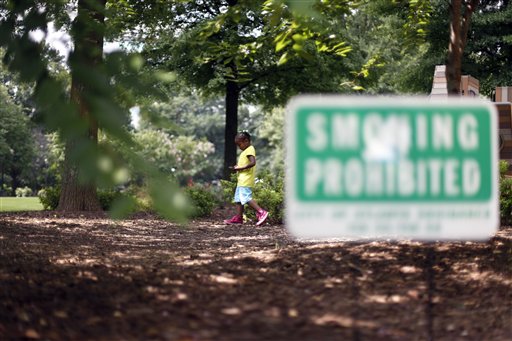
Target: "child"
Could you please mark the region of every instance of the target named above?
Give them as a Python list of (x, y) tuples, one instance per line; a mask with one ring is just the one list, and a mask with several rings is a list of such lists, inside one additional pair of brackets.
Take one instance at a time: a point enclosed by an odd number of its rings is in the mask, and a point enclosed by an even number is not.
[(242, 151), (236, 166), (232, 167), (238, 174), (237, 186), (235, 192), (234, 199), (237, 209), (237, 214), (229, 220), (224, 220), (224, 224), (243, 224), (243, 219), (244, 205), (247, 204), (256, 211), (257, 222), (257, 226), (261, 225), (266, 219), (269, 213), (261, 208), (252, 197), (252, 188), (255, 182), (255, 176), (256, 154), (254, 146), (251, 145), (251, 137), (249, 133), (245, 132), (239, 132), (235, 138), (235, 143)]

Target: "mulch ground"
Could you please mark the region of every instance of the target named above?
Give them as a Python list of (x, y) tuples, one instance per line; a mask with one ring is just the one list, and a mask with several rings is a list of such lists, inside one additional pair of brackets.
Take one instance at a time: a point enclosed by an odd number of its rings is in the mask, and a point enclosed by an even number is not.
[(414, 242), (355, 242), (339, 240), (316, 242), (297, 241), (290, 237), (283, 226), (226, 226), (219, 224), (219, 219), (195, 221), (183, 227), (147, 215), (117, 222), (97, 216), (79, 214), (63, 216), (53, 212), (0, 214), (0, 340), (369, 340), (512, 340), (512, 228), (502, 228), (489, 242), (448, 242), (429, 244)]

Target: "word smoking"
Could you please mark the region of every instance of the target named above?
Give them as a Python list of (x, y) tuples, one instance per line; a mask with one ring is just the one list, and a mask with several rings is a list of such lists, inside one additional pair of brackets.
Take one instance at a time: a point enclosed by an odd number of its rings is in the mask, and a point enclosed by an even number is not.
[(478, 121), (472, 113), (462, 113), (456, 116), (441, 112), (431, 112), (427, 114), (393, 113), (385, 114), (369, 112), (365, 115), (339, 112), (328, 116), (313, 112), (307, 117), (305, 145), (309, 151), (309, 157), (298, 167), (303, 167), (304, 177), (303, 189), (305, 197), (358, 197), (362, 195), (366, 197), (430, 197), (470, 197), (478, 194), (481, 187), (481, 171), (479, 163), (472, 155), (479, 147)]

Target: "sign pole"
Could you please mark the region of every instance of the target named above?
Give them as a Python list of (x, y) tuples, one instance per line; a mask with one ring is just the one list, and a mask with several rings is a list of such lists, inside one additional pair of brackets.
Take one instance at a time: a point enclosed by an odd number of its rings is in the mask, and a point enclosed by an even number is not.
[(425, 305), (426, 327), (427, 341), (434, 341), (434, 305), (433, 300), (436, 289), (435, 284), (435, 274), (434, 267), (436, 260), (435, 245), (428, 243), (425, 252), (425, 279), (427, 291), (427, 299)]

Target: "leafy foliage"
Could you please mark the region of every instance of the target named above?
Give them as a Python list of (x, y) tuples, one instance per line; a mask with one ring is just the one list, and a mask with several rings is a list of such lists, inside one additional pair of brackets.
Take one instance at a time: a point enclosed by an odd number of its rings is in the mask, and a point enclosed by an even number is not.
[(225, 204), (226, 203), (232, 203), (237, 183), (237, 173), (232, 173), (229, 180), (221, 179), (220, 182), (222, 190), (222, 198)]
[(472, 22), (462, 67), (465, 74), (469, 74), (480, 80), (481, 92), (490, 97), (497, 86), (508, 86), (512, 85), (512, 72), (510, 66), (512, 62), (512, 2), (508, 1), (484, 0), (479, 3), (478, 9), (473, 15)]
[[(73, 37), (84, 37), (84, 33), (94, 36), (102, 41), (103, 27), (90, 25), (96, 21), (88, 21), (86, 17), (78, 15), (71, 28), (67, 26), (70, 22), (67, 14), (73, 12), (73, 2), (59, 1), (49, 1), (43, 4), (38, 1), (30, 1), (2, 3), (3, 14), (0, 20), (0, 46), (5, 48), (3, 60), (11, 72), (18, 74), (21, 81), (34, 85), (33, 100), (40, 117), (48, 129), (57, 132), (66, 145), (73, 146), (68, 155), (71, 162), (79, 164), (79, 183), (97, 183), (104, 187), (113, 187), (126, 179), (118, 174), (128, 171), (125, 164), (115, 159), (109, 151), (98, 147), (93, 139), (86, 134), (89, 129), (94, 130), (96, 121), (104, 134), (129, 146), (134, 144), (125, 128), (128, 112), (120, 94), (125, 94), (131, 91), (142, 96), (159, 96), (158, 88), (153, 85), (163, 78), (153, 72), (140, 74), (142, 65), (140, 57), (136, 54), (128, 54), (119, 52), (107, 54), (101, 65), (91, 65), (85, 56), (93, 52), (76, 45), (68, 61), (72, 79), (83, 86), (79, 104), (70, 102), (66, 83), (52, 74), (43, 41), (39, 42), (32, 39), (30, 32), (37, 30), (47, 32), (48, 21), (55, 20), (59, 27), (66, 27)], [(156, 208), (165, 218), (176, 219), (184, 218), (181, 212), (185, 203), (175, 184), (171, 183), (157, 169), (135, 153), (129, 153), (128, 159), (135, 169), (142, 171), (151, 179), (151, 193)], [(89, 116), (83, 116), (80, 110), (86, 108)], [(78, 6), (83, 5), (90, 5), (90, 1), (78, 2)], [(130, 203), (123, 199), (120, 203)]]
[(15, 190), (16, 197), (27, 197), (32, 196), (33, 193), (31, 188), (30, 188), (26, 186), (24, 187), (20, 187)]
[(500, 180), (499, 184), (500, 190), (500, 210), (501, 226), (508, 226), (512, 224), (512, 177), (506, 175), (509, 168), (508, 162), (504, 161), (500, 161), (499, 165), (500, 175)]
[[(472, 16), (467, 41), (462, 60), (461, 71), (463, 75), (470, 75), (480, 80), (480, 92), (491, 98), (496, 86), (505, 86), (512, 83), (512, 71), (505, 65), (510, 65), (512, 55), (511, 50), (512, 46), (509, 38), (512, 33), (512, 4), (508, 1), (486, 0), (480, 2)], [(387, 70), (385, 75), (400, 93), (419, 93), (428, 94), (431, 90), (434, 65), (446, 64), (446, 59), (450, 34), (449, 29), (450, 19), (448, 15), (450, 2), (442, 0), (428, 1), (419, 0), (418, 2), (429, 2), (428, 21), (424, 28), (425, 32), (424, 41), (411, 53), (405, 54), (393, 62), (391, 68)], [(389, 17), (389, 13), (384, 12), (381, 16), (385, 19)], [(380, 38), (386, 39), (387, 34)], [(388, 41), (393, 42), (394, 38)]]
[[(53, 187), (47, 187), (42, 189), (38, 192), (38, 196), (45, 210), (54, 210), (58, 207), (60, 195), (60, 186)], [(103, 210), (111, 210), (117, 201), (118, 201), (123, 197), (122, 193), (118, 190), (110, 189), (102, 189), (98, 191), (98, 198)]]
[(212, 167), (208, 160), (209, 156), (214, 152), (213, 144), (204, 140), (197, 140), (190, 136), (171, 136), (161, 131), (155, 130), (143, 130), (135, 132), (134, 138), (140, 149), (140, 153), (144, 159), (153, 163), (157, 166), (162, 173), (170, 175), (181, 184), (186, 184), (188, 180), (199, 174), (206, 172)]
[(512, 224), (512, 178), (507, 177), (500, 179), (500, 211), (501, 225), (508, 226)]
[(60, 192), (60, 187), (55, 186), (57, 187), (48, 187), (41, 189), (38, 193), (38, 195), (39, 199), (45, 210), (55, 210), (57, 207), (59, 202)]
[[(347, 72), (342, 61), (350, 49), (339, 35), (330, 33), (335, 30), (334, 17), (340, 13), (348, 13), (350, 7), (346, 1), (325, 9), (333, 25), (326, 25), (325, 19), (320, 22), (306, 17), (299, 23), (283, 1), (234, 1), (219, 0), (210, 2), (198, 1), (170, 1), (169, 6), (158, 12), (159, 2), (140, 5), (132, 1), (125, 2), (133, 9), (131, 19), (138, 22), (140, 29), (126, 37), (140, 44), (140, 35), (145, 37), (142, 47), (143, 54), (149, 65), (167, 68), (176, 72), (179, 78), (189, 85), (197, 88), (205, 95), (226, 95), (226, 120), (224, 144), (224, 174), (227, 174), (227, 168), (236, 156), (236, 149), (230, 140), (238, 129), (238, 101), (264, 105), (268, 109), (275, 105), (284, 105), (291, 96), (306, 92), (332, 92), (338, 90), (343, 73)], [(164, 26), (170, 34), (159, 34)], [(144, 20), (149, 15), (153, 15), (152, 20)]]
[(425, 74), (418, 75), (418, 61), (425, 53), (425, 46), (428, 33), (425, 27), (430, 22), (429, 18), (431, 10), (427, 1), (393, 1), (381, 0), (377, 1), (363, 1), (352, 15), (348, 16), (342, 29), (349, 45), (354, 48), (345, 61), (352, 71), (344, 78), (344, 92), (357, 91), (374, 94), (407, 92), (411, 93), (426, 92), (430, 90), (433, 71), (429, 69)]
[(213, 211), (219, 204), (219, 202), (215, 192), (212, 186), (196, 184), (186, 187), (184, 191), (187, 196), (192, 204), (192, 209), (190, 213), (190, 217), (195, 218), (203, 217), (207, 217), (211, 215)]
[(122, 196), (121, 192), (117, 190), (112, 189), (109, 189), (105, 190), (99, 190), (98, 193), (98, 198), (100, 202), (101, 206), (103, 210), (110, 210), (115, 202), (119, 200)]
[[(10, 188), (14, 190), (22, 185), (23, 179), (30, 178), (31, 162), (35, 155), (35, 149), (34, 140), (30, 138), (30, 123), (27, 116), (23, 114), (21, 106), (14, 104), (8, 94), (4, 85), (0, 85), (0, 100), (2, 104), (0, 108), (0, 171), (1, 175), (7, 174), (10, 178)], [(0, 176), (0, 185), (3, 185), (4, 176)], [(16, 193), (10, 193), (12, 196)]]
[[(265, 118), (261, 122), (257, 131), (259, 139), (255, 141), (264, 140), (267, 148), (272, 151), (269, 156), (261, 157), (262, 153), (258, 153), (258, 169), (265, 169), (273, 173), (277, 173), (284, 172), (285, 151), (284, 146), (285, 143), (284, 138), (285, 112), (283, 108), (278, 107), (265, 114)], [(261, 150), (265, 150), (262, 147)]]
[[(282, 173), (275, 175), (269, 172), (263, 172), (259, 174), (257, 183), (255, 184), (254, 193), (256, 201), (261, 204), (262, 207), (269, 212), (269, 216), (268, 221), (272, 223), (282, 223), (284, 215), (284, 177)], [(255, 214), (252, 210), (250, 213)]]

